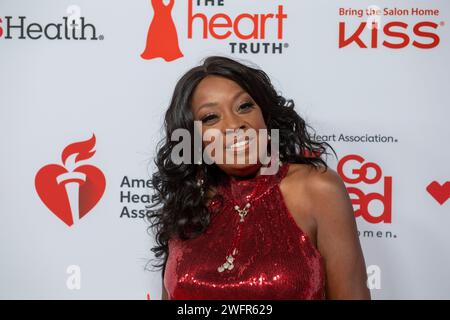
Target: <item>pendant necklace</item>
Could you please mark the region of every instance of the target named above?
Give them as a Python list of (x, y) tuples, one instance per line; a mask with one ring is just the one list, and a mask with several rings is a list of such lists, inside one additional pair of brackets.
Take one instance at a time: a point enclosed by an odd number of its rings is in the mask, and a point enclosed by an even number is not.
[[(235, 204), (233, 208), (240, 217), (239, 222), (237, 227), (237, 231), (236, 235), (233, 240), (231, 248), (233, 248), (230, 254), (225, 257), (225, 262), (218, 267), (217, 270), (220, 274), (226, 270), (230, 270), (234, 269), (234, 264), (236, 256), (239, 252), (237, 248), (241, 235), (242, 229), (244, 225), (245, 219), (249, 212), (252, 207), (251, 204), (260, 198), (270, 190), (273, 189), (270, 187), (252, 200), (252, 193), (254, 193), (257, 188), (256, 185), (247, 197), (246, 195), (247, 201), (244, 206), (240, 207), (239, 205)], [(229, 193), (233, 199), (232, 184), (230, 181), (230, 188)], [(282, 163), (279, 160), (279, 166), (281, 167)], [(280, 169), (279, 167), (277, 175)]]

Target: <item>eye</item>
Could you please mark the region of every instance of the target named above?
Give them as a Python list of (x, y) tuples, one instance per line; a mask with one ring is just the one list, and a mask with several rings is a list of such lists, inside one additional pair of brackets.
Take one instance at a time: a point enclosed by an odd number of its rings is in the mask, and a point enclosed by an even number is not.
[(244, 103), (239, 106), (239, 110), (245, 110), (243, 111), (253, 108), (253, 103), (251, 102), (246, 102), (248, 103)]
[(205, 116), (201, 118), (202, 123), (211, 123), (218, 117), (214, 114), (209, 114), (205, 115)]

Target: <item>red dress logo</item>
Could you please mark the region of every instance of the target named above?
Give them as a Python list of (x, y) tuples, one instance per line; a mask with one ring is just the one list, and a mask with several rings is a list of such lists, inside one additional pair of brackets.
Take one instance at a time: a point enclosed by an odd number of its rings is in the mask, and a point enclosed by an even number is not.
[(89, 140), (73, 143), (67, 146), (62, 153), (62, 162), (64, 166), (57, 164), (50, 164), (41, 168), (36, 175), (35, 180), (35, 188), (40, 198), (47, 208), (67, 225), (72, 226), (78, 220), (82, 218), (98, 203), (104, 192), (106, 184), (105, 176), (97, 167), (86, 164), (80, 164), (81, 161), (91, 158), (95, 152), (94, 148), (96, 141), (95, 134)]
[(162, 58), (166, 61), (172, 61), (184, 56), (183, 55), (179, 47), (177, 31), (171, 13), (174, 4), (174, 0), (170, 0), (168, 5), (164, 4), (163, 0), (151, 0), (151, 4), (153, 8), (154, 14), (153, 18), (150, 24), (147, 36), (146, 48), (140, 56), (144, 59)]

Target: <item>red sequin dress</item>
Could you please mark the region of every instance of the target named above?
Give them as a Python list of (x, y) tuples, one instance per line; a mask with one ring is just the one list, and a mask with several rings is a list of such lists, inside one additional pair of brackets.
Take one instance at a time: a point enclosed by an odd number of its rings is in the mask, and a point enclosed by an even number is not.
[(325, 272), (324, 259), (305, 233), (300, 229), (286, 207), (279, 185), (280, 181), (287, 174), (289, 163), (283, 163), (275, 175), (259, 175), (249, 179), (237, 181), (228, 179), (218, 189), (224, 197), (223, 206), (219, 207), (219, 201), (212, 201), (209, 205), (209, 210), (220, 208), (217, 213), (212, 214), (210, 224), (205, 232), (196, 238), (183, 241), (175, 237), (169, 241), (169, 253), (164, 276), (164, 283), (169, 299), (184, 299), (189, 300), (200, 299), (209, 300), (218, 299), (222, 300), (255, 299), (267, 300), (290, 299), (325, 299)]

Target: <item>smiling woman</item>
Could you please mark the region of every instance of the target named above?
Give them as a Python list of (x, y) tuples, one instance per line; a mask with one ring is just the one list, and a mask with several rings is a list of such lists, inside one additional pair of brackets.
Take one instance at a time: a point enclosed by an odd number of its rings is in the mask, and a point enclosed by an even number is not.
[[(329, 148), (334, 151), (328, 143), (315, 141), (308, 131), (309, 127), (294, 109), (294, 102), (278, 94), (265, 72), (228, 58), (213, 56), (205, 59), (203, 64), (190, 70), (178, 81), (165, 117), (165, 138), (159, 143), (155, 162), (157, 168), (152, 177), (152, 186), (155, 192), (152, 205), (148, 207), (151, 226), (156, 233), (157, 244), (152, 250), (160, 261), (157, 267), (162, 267), (164, 299), (364, 299), (371, 298), (366, 283), (365, 264), (357, 233), (352, 205), (344, 184), (336, 172), (329, 168), (323, 158)], [(243, 157), (244, 162), (194, 162), (194, 148), (207, 149), (212, 141), (205, 140), (198, 146), (191, 142), (190, 162), (175, 163), (172, 157), (176, 143), (170, 138), (175, 130), (186, 129), (192, 137), (213, 130), (223, 137), (239, 132), (232, 141), (221, 143), (222, 151)], [(267, 166), (259, 157), (262, 147), (270, 156), (270, 165), (276, 168), (272, 175), (263, 173)], [(258, 133), (253, 140), (243, 138), (250, 130)], [(256, 151), (258, 160), (255, 164), (248, 161)], [(259, 132), (270, 132), (267, 140)], [(253, 143), (258, 144), (258, 150), (248, 147)], [(278, 140), (275, 148), (268, 140)]]

